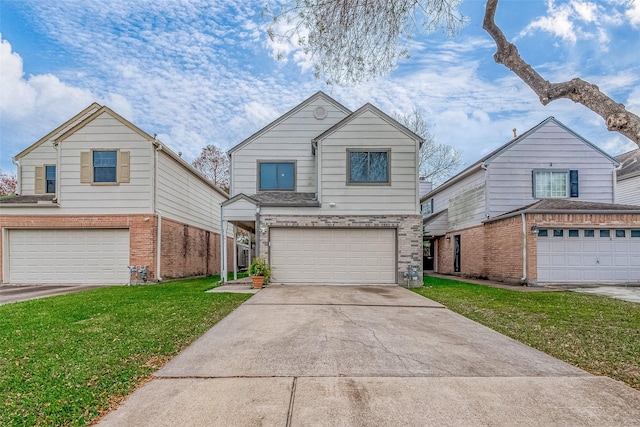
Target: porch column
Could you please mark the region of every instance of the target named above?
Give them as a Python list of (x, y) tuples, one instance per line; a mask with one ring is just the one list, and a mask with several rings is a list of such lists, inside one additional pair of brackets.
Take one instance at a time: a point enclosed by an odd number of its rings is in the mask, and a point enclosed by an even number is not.
[(234, 280), (237, 280), (237, 269), (238, 259), (237, 252), (238, 254), (237, 237), (237, 230), (238, 230), (235, 224), (236, 223), (232, 224), (233, 228), (233, 232), (234, 236), (233, 241), (233, 248), (234, 254), (233, 258), (234, 270)]

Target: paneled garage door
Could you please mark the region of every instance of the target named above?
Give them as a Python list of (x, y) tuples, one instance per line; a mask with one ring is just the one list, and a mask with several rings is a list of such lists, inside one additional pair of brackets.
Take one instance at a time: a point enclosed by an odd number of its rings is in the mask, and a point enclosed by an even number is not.
[(23, 284), (49, 284), (53, 283), (68, 284), (122, 284), (128, 282), (129, 246), (129, 229), (80, 229), (76, 230), (62, 229), (15, 229), (9, 231), (9, 266), (8, 283)]
[(370, 229), (270, 228), (270, 258), (274, 283), (309, 284), (396, 284), (396, 229)]
[(538, 236), (538, 251), (537, 255), (538, 263), (538, 281), (542, 283), (562, 282), (581, 283), (591, 282), (610, 283), (637, 282), (640, 278), (640, 230), (620, 229), (541, 229)]

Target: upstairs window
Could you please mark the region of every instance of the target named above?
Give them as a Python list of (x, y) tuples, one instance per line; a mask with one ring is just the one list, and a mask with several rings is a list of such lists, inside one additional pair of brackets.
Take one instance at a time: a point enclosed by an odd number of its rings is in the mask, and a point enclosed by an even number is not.
[(421, 210), (423, 218), (425, 218), (430, 215), (434, 212), (434, 202), (433, 198), (430, 199), (425, 201), (421, 203)]
[(578, 197), (578, 170), (567, 171), (541, 170), (533, 170), (533, 197), (538, 199), (561, 198)]
[(117, 182), (117, 151), (93, 151), (93, 182), (100, 183), (102, 182), (113, 183)]
[(261, 191), (285, 190), (294, 191), (295, 189), (295, 162), (259, 162), (259, 182), (258, 189)]
[(56, 189), (56, 166), (45, 166), (45, 193), (55, 193)]
[(101, 149), (94, 150), (80, 153), (80, 182), (101, 185), (117, 185), (130, 182), (130, 152), (128, 151)]
[(348, 150), (348, 182), (356, 184), (374, 184), (389, 183), (389, 151), (356, 151)]

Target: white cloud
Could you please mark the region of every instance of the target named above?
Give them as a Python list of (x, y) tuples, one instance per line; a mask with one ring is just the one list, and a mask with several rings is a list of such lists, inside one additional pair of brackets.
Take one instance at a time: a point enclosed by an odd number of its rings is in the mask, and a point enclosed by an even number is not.
[(634, 0), (629, 7), (625, 13), (625, 15), (629, 20), (631, 24), (635, 27), (640, 27), (640, 0)]

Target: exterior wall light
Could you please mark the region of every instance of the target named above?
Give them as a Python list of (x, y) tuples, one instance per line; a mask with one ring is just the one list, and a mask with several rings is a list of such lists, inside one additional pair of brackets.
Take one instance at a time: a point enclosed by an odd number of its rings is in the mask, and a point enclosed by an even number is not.
[(532, 225), (531, 227), (531, 231), (532, 233), (537, 235), (539, 233), (539, 229), (537, 225)]
[(450, 242), (451, 238), (450, 236), (447, 236), (446, 239), (447, 242)]

